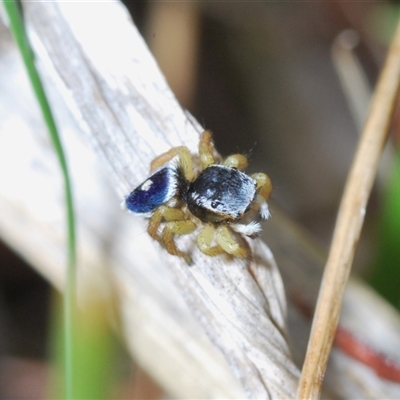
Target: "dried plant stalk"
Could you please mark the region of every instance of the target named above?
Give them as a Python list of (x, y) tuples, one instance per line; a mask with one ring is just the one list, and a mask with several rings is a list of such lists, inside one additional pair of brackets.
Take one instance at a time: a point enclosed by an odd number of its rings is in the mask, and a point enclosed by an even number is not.
[(345, 288), (349, 275), (357, 243), (359, 238), (369, 196), (377, 170), (380, 157), (387, 137), (395, 107), (400, 85), (400, 23), (399, 23), (373, 97), (370, 110), (348, 178), (342, 199), (338, 215), (331, 247), (324, 274), (321, 287), (304, 365), (297, 395), (299, 399), (314, 399), (319, 398), (321, 386), (338, 321)]

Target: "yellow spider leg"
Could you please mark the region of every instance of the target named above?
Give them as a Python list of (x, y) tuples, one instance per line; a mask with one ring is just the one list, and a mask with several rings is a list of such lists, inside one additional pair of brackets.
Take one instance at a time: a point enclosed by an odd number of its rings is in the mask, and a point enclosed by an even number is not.
[[(181, 210), (166, 206), (160, 206), (154, 213), (150, 219), (148, 227), (148, 232), (150, 236), (156, 240), (171, 254), (184, 258), (190, 265), (191, 259), (189, 255), (179, 250), (176, 246), (174, 239), (175, 234), (181, 235), (193, 232), (197, 226), (192, 220), (185, 220), (186, 216), (184, 212)], [(162, 220), (167, 221), (161, 234), (157, 233)]]
[(215, 232), (215, 228), (211, 225), (206, 225), (199, 233), (197, 237), (197, 244), (200, 250), (205, 254), (209, 256), (215, 256), (224, 252), (223, 248), (222, 247), (218, 245), (216, 246), (212, 246), (211, 243), (213, 239)]
[(247, 158), (244, 155), (240, 154), (235, 154), (228, 157), (227, 157), (223, 163), (226, 166), (240, 170), (243, 170), (247, 168), (248, 164)]
[(272, 184), (270, 178), (264, 173), (257, 173), (250, 176), (257, 182), (257, 186), (258, 194), (259, 194), (266, 200), (268, 200), (272, 190)]
[(179, 156), (179, 164), (184, 173), (185, 177), (188, 181), (194, 181), (194, 173), (192, 159), (191, 155), (188, 148), (184, 146), (180, 146), (171, 149), (157, 157), (151, 162), (150, 169), (151, 173), (160, 167), (174, 158), (174, 157)]
[(202, 166), (203, 170), (204, 169), (215, 163), (215, 159), (213, 154), (214, 152), (214, 147), (212, 139), (212, 135), (210, 131), (207, 130), (202, 133), (200, 137), (199, 148), (199, 153)]
[(178, 256), (184, 258), (190, 265), (191, 261), (191, 257), (187, 253), (180, 251), (177, 247), (174, 239), (174, 235), (179, 235), (188, 234), (194, 231), (197, 227), (195, 223), (189, 220), (181, 220), (179, 221), (175, 221), (167, 222), (162, 233), (161, 240), (162, 244), (170, 254)]
[(218, 228), (216, 234), (216, 240), (219, 245), (228, 253), (240, 258), (243, 258), (247, 256), (248, 252), (245, 248), (241, 247), (232, 236), (229, 231), (228, 227), (223, 225)]
[(160, 225), (163, 220), (170, 221), (178, 220), (182, 220), (185, 218), (185, 214), (181, 210), (174, 208), (166, 206), (160, 206), (153, 214), (150, 218), (147, 231), (151, 237), (160, 242), (161, 242), (161, 238), (158, 233), (158, 229)]
[(251, 208), (256, 211), (259, 211), (262, 219), (269, 219), (270, 213), (267, 202), (268, 199), (272, 190), (272, 184), (267, 174), (261, 173), (257, 173), (251, 176), (256, 181), (257, 185), (257, 195), (255, 200), (253, 203)]

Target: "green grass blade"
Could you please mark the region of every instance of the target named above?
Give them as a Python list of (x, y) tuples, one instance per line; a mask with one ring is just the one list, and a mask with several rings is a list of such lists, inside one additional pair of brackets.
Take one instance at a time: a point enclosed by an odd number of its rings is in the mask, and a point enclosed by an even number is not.
[[(72, 334), (74, 338), (73, 353), (72, 357), (73, 363), (73, 386), (72, 399), (90, 399), (103, 400), (116, 398), (123, 376), (120, 366), (121, 361), (119, 347), (115, 337), (112, 332), (108, 319), (109, 314), (105, 311), (109, 306), (108, 299), (93, 291), (74, 311), (74, 322)], [(65, 344), (65, 337), (62, 333), (64, 323), (62, 318), (61, 305), (61, 299), (58, 293), (54, 291), (51, 314), (51, 322), (50, 351), (53, 359), (58, 360), (63, 359)], [(63, 376), (65, 375), (64, 365), (55, 363), (52, 369), (48, 389), (48, 399), (59, 399), (64, 387)]]
[(68, 264), (67, 287), (66, 287), (64, 304), (65, 326), (65, 339), (66, 345), (65, 349), (66, 385), (66, 398), (72, 398), (73, 387), (72, 376), (72, 338), (73, 312), (75, 297), (76, 254), (76, 247), (75, 226), (72, 193), (67, 164), (62, 145), (52, 113), (39, 75), (35, 66), (33, 54), (26, 32), (19, 7), (19, 3), (15, 0), (3, 0), (4, 4), (10, 23), (10, 27), (19, 48), (32, 86), (42, 111), (43, 116), (49, 131), (60, 165), (64, 182), (65, 194), (65, 199), (67, 210)]
[(392, 173), (382, 207), (382, 212), (379, 224), (379, 231), (378, 256), (373, 269), (369, 278), (370, 284), (384, 297), (397, 308), (400, 309), (400, 295), (399, 291), (400, 283), (400, 250), (399, 246), (400, 230), (400, 157), (398, 154)]

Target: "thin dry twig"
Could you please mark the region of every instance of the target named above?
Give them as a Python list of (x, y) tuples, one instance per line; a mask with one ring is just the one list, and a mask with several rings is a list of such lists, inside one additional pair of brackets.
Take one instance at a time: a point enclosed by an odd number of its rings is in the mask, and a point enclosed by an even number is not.
[(369, 196), (377, 170), (379, 161), (387, 136), (395, 107), (400, 85), (400, 23), (399, 23), (373, 97), (370, 110), (349, 175), (341, 203), (337, 220), (332, 243), (321, 287), (304, 365), (297, 395), (299, 399), (319, 398), (321, 386), (338, 321), (344, 293), (356, 247), (359, 238)]

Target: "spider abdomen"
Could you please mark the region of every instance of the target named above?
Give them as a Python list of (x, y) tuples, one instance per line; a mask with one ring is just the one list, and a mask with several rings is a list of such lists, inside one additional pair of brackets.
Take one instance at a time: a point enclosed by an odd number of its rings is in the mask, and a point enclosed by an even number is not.
[(228, 220), (239, 221), (248, 210), (256, 195), (256, 182), (250, 177), (237, 169), (218, 164), (209, 167), (202, 171), (195, 181), (191, 183), (186, 194), (186, 202), (190, 212), (204, 222), (211, 222), (216, 223)]
[(126, 208), (133, 213), (137, 214), (141, 214), (145, 216), (149, 216), (160, 206), (167, 203), (170, 200), (177, 194), (178, 187), (180, 180), (174, 168), (164, 167), (156, 172), (148, 178), (138, 187), (127, 196), (125, 200)]

